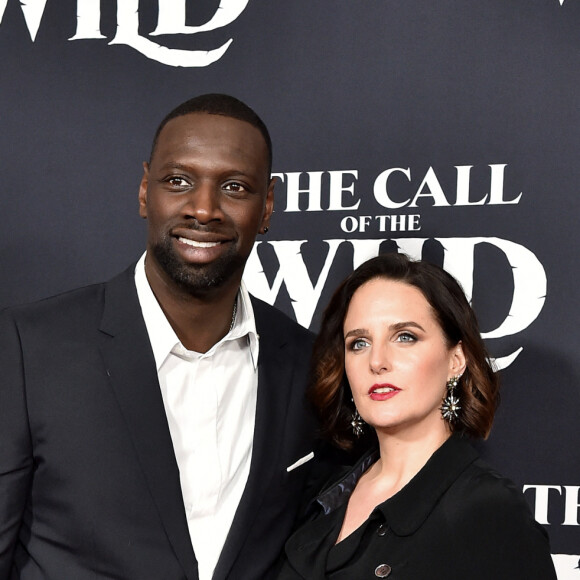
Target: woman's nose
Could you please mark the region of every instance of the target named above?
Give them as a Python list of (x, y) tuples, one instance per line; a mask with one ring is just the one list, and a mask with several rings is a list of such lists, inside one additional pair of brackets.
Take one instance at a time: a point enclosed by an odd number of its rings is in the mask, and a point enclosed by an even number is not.
[(389, 370), (390, 366), (388, 349), (383, 346), (372, 346), (371, 354), (369, 362), (372, 373), (378, 374)]

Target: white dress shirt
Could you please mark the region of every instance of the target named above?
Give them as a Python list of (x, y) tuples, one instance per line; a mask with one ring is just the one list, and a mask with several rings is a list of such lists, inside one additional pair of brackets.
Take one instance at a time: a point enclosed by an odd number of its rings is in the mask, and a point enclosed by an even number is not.
[(253, 311), (247, 290), (242, 283), (237, 299), (237, 312), (234, 325), (225, 337), (204, 354), (190, 351), (183, 346), (165, 316), (150, 287), (145, 274), (145, 254), (136, 265), (135, 278), (138, 296), (155, 358), (160, 386), (179, 471), (184, 505), (191, 538), (199, 568), (199, 580), (210, 580), (222, 550), (247, 481), (251, 462), (257, 395), (257, 362), (259, 346)]

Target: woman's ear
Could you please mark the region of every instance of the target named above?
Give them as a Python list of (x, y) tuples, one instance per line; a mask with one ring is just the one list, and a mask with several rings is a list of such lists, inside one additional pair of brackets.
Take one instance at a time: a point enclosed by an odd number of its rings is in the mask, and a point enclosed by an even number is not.
[(460, 340), (450, 351), (449, 368), (450, 378), (453, 376), (461, 376), (465, 371), (467, 365), (462, 343)]

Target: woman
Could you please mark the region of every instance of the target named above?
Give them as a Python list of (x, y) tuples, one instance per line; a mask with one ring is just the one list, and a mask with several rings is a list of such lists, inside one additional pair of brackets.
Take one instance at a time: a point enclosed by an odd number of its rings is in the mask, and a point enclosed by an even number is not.
[(533, 519), (521, 492), (482, 462), (466, 438), (487, 438), (498, 401), (498, 379), (489, 363), (476, 319), (458, 283), (441, 268), (397, 254), (384, 254), (363, 264), (339, 286), (326, 310), (314, 353), (312, 398), (326, 434), (342, 449), (352, 448), (358, 438), (369, 441), (369, 449), (358, 463), (325, 488), (311, 505), (308, 520), (286, 543), (286, 560), (278, 580), (358, 580), (389, 577), (398, 580), (444, 579), (449, 580), (556, 580), (546, 533)]

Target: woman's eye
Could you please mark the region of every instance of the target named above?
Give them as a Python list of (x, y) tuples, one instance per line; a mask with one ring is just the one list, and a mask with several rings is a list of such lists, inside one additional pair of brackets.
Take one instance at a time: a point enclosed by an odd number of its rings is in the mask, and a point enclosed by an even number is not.
[(369, 343), (364, 339), (356, 339), (352, 341), (350, 345), (350, 349), (354, 351), (360, 350), (366, 347)]
[(417, 340), (416, 336), (408, 332), (403, 332), (397, 336), (397, 341), (402, 342), (414, 342)]

